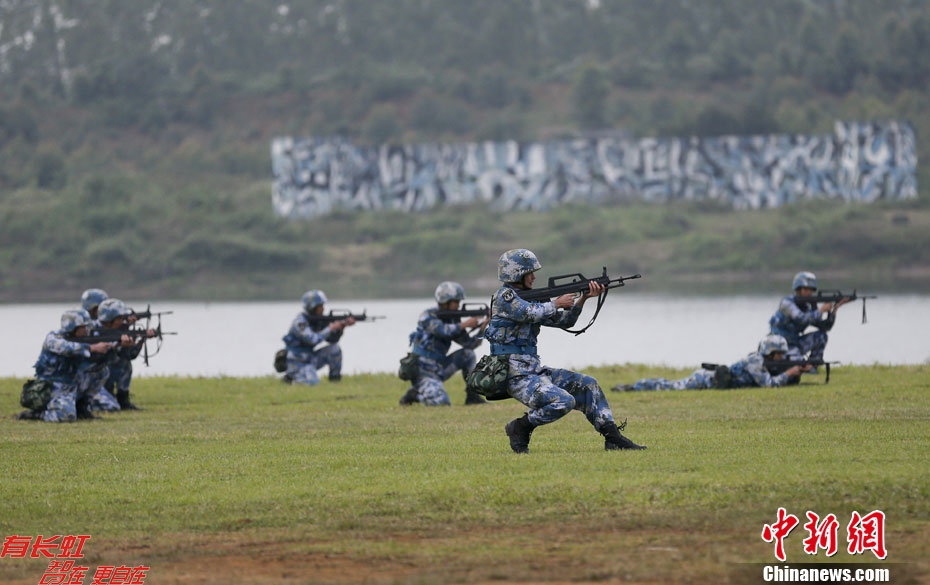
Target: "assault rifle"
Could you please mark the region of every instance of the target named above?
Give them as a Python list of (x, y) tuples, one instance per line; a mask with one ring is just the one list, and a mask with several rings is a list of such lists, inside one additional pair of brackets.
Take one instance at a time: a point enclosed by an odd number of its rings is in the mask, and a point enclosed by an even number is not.
[[(127, 335), (134, 340), (142, 340), (145, 345), (143, 347), (143, 359), (146, 366), (149, 365), (149, 358), (157, 354), (160, 350), (161, 344), (165, 335), (177, 335), (177, 332), (170, 332), (162, 331), (160, 322), (157, 327), (153, 329), (153, 334), (148, 336), (148, 329), (138, 328), (133, 329), (127, 328), (122, 328), (108, 329), (104, 328), (95, 330), (96, 335), (76, 336), (65, 336), (68, 341), (91, 344), (104, 342), (105, 343), (119, 343), (123, 335)], [(148, 339), (158, 339), (158, 344), (155, 352), (150, 354), (148, 351), (147, 342)]]
[(368, 322), (386, 318), (385, 316), (370, 316), (364, 311), (360, 314), (353, 314), (351, 311), (343, 309), (331, 309), (328, 314), (323, 315), (307, 314), (307, 319), (312, 325), (321, 324), (328, 325), (337, 321), (345, 320), (351, 317), (355, 319), (355, 321)]
[[(625, 281), (642, 278), (640, 274), (629, 276), (622, 276), (612, 279), (608, 276), (606, 267), (603, 267), (602, 275), (594, 278), (587, 278), (579, 273), (556, 276), (548, 278), (548, 287), (529, 289), (514, 289), (517, 296), (527, 301), (546, 301), (567, 294), (583, 294), (589, 290), (589, 286), (592, 281), (604, 286), (604, 291), (599, 295), (595, 312), (589, 323), (583, 328), (579, 330), (564, 329), (568, 332), (578, 335), (587, 330), (595, 321), (610, 289), (625, 286)], [(568, 282), (558, 283), (566, 279), (572, 279)]]
[(159, 319), (163, 315), (173, 314), (173, 311), (153, 312), (151, 310), (151, 305), (147, 305), (146, 311), (138, 312), (131, 310), (131, 316), (133, 316), (137, 319), (144, 319), (148, 320), (154, 317), (159, 317)]
[(764, 360), (762, 365), (773, 375), (778, 375), (795, 366), (805, 367), (809, 365), (815, 367), (820, 366), (824, 366), (826, 375), (825, 379), (825, 383), (829, 383), (831, 364), (839, 364), (840, 362), (836, 361), (828, 362), (820, 360), (805, 359), (807, 360)]
[[(815, 294), (808, 296), (804, 296), (796, 295), (792, 297), (795, 304), (810, 303), (814, 304), (821, 303), (835, 303), (841, 300), (847, 299), (851, 301), (862, 300), (862, 322), (864, 325), (867, 321), (866, 312), (866, 303), (867, 299), (877, 299), (876, 295), (858, 295), (855, 288), (851, 294), (845, 294), (838, 290), (822, 290)], [(829, 319), (832, 320), (835, 315), (835, 308), (830, 313)]]
[(441, 309), (437, 311), (437, 317), (441, 319), (458, 319), (470, 317), (484, 317), (489, 316), (490, 310), (487, 304), (481, 303), (464, 303), (460, 309), (455, 310)]

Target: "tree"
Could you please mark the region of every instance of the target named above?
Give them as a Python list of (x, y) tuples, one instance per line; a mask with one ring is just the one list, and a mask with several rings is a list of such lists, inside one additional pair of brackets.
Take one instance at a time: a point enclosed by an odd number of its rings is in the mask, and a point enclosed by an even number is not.
[(609, 91), (609, 83), (606, 75), (602, 69), (594, 64), (587, 64), (581, 70), (577, 78), (573, 92), (573, 97), (575, 116), (577, 122), (581, 128), (586, 129), (602, 128), (606, 122), (606, 104)]

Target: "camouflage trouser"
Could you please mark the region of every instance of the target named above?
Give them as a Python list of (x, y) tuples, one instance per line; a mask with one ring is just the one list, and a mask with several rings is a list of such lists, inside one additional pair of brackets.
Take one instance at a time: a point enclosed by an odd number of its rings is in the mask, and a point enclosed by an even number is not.
[(79, 390), (77, 383), (72, 383), (68, 384), (61, 382), (54, 381), (50, 400), (40, 415), (41, 420), (48, 422), (71, 422), (76, 420), (76, 398)]
[(418, 394), (418, 401), (426, 406), (445, 405), (451, 405), (451, 402), (442, 382), (453, 376), (457, 371), (461, 371), (464, 379), (474, 368), (476, 363), (476, 357), (473, 350), (463, 348), (444, 357), (441, 362), (420, 356), (418, 360), (418, 376), (415, 384)]
[(126, 359), (122, 359), (109, 365), (109, 374), (104, 384), (104, 388), (110, 393), (122, 391), (129, 391), (133, 372), (132, 364), (130, 360)]
[(100, 411), (115, 412), (121, 410), (117, 399), (103, 387), (109, 376), (109, 368), (106, 366), (100, 366), (78, 372), (77, 378), (80, 390), (78, 398), (86, 400), (91, 411)]
[(701, 369), (696, 371), (686, 378), (672, 381), (664, 378), (651, 378), (638, 380), (633, 386), (633, 390), (639, 391), (648, 390), (669, 390), (706, 389), (714, 387), (715, 375), (714, 371)]
[(509, 357), (511, 375), (509, 379), (509, 393), (512, 397), (530, 408), (528, 419), (531, 423), (538, 426), (555, 421), (574, 409), (582, 412), (593, 426), (600, 432), (607, 423), (615, 422), (605, 395), (595, 378), (564, 369), (552, 369), (541, 365), (537, 356), (515, 354)]
[(329, 377), (332, 378), (341, 376), (342, 358), (341, 348), (336, 344), (330, 344), (314, 352), (307, 361), (299, 360), (289, 351), (287, 357), (287, 369), (286, 374), (295, 383), (315, 385), (320, 382), (318, 370), (325, 366), (329, 368)]
[(798, 345), (789, 346), (789, 350), (784, 358), (787, 360), (803, 360), (805, 355), (812, 360), (822, 360), (828, 337), (827, 333), (822, 331), (814, 331), (814, 332), (801, 336)]

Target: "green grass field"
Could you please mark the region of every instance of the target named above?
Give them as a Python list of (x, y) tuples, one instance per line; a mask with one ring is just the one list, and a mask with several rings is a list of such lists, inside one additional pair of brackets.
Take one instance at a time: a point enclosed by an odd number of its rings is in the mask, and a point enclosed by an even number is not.
[[(453, 408), (398, 407), (405, 384), (388, 375), (359, 375), (313, 388), (286, 386), (274, 379), (141, 379), (134, 382), (134, 399), (145, 411), (105, 415), (99, 420), (60, 425), (14, 421), (22, 379), (0, 379), (0, 536), (90, 534), (84, 566), (110, 565), (150, 565), (145, 583), (365, 583), (392, 584), (541, 582), (740, 583), (761, 571), (749, 563), (774, 562), (773, 547), (759, 537), (764, 524), (774, 522), (780, 505), (802, 520), (786, 542), (788, 562), (870, 562), (873, 554), (810, 557), (802, 552), (804, 511), (839, 517), (841, 550), (851, 512), (885, 511), (887, 558), (895, 582), (924, 582), (930, 572), (930, 429), (930, 365), (907, 367), (837, 367), (828, 386), (816, 377), (789, 389), (607, 394), (616, 416), (630, 419), (625, 434), (650, 447), (644, 452), (604, 452), (602, 440), (578, 412), (535, 432), (528, 457), (511, 453), (502, 426), (524, 410), (515, 400), (465, 408), (462, 380), (448, 383)], [(38, 583), (47, 562), (0, 557), (0, 583)], [(606, 387), (645, 375), (680, 375), (688, 372), (632, 366), (587, 369)]]

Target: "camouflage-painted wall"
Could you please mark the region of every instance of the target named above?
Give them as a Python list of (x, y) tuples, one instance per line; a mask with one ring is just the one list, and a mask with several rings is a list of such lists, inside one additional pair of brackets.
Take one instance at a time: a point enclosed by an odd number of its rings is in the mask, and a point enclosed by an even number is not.
[(908, 123), (891, 121), (882, 123), (836, 122), (834, 135), (814, 136), (798, 135), (738, 136), (626, 140), (610, 138), (528, 143), (492, 142), (440, 145), (357, 147), (343, 140), (275, 138), (271, 146), (274, 180), (272, 197), (276, 214), (291, 217), (314, 217), (339, 209), (393, 209), (417, 211), (440, 205), (487, 202), (500, 209), (545, 209), (570, 201), (600, 202), (633, 199), (657, 202), (710, 199), (730, 201), (735, 208), (773, 207), (798, 200), (821, 197), (865, 201), (917, 197), (915, 133)]

